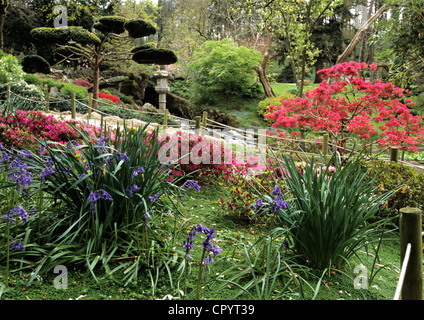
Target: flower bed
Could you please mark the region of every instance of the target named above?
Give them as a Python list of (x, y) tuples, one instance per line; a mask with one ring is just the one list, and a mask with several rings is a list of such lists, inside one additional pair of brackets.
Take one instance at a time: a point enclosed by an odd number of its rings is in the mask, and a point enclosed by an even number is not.
[(75, 129), (82, 129), (93, 137), (100, 134), (100, 128), (92, 125), (88, 125), (76, 120), (61, 121), (57, 119), (52, 115), (46, 115), (39, 111), (27, 111), (17, 110), (15, 114), (0, 115), (0, 141), (5, 147), (12, 148), (26, 149), (34, 151), (38, 150), (38, 145), (35, 139), (45, 140), (51, 142), (57, 142), (63, 144), (73, 140), (77, 141), (81, 139), (81, 134)]

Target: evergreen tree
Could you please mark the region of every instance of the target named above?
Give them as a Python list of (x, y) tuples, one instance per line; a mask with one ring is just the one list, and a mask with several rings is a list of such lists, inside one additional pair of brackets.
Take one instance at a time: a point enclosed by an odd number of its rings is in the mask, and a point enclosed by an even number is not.
[(175, 54), (169, 50), (143, 46), (137, 47), (130, 51), (120, 50), (126, 45), (130, 43), (135, 39), (145, 37), (156, 33), (155, 27), (149, 23), (142, 20), (128, 20), (122, 17), (116, 16), (106, 16), (101, 18), (92, 26), (97, 32), (91, 32), (81, 27), (41, 28), (36, 28), (31, 31), (31, 35), (37, 40), (56, 44), (61, 49), (57, 52), (62, 55), (63, 60), (78, 60), (83, 59), (90, 64), (93, 72), (93, 109), (97, 109), (100, 77), (100, 67), (103, 62), (109, 62), (125, 60), (133, 60), (138, 63), (143, 64), (152, 64), (167, 65), (177, 62), (177, 58)]

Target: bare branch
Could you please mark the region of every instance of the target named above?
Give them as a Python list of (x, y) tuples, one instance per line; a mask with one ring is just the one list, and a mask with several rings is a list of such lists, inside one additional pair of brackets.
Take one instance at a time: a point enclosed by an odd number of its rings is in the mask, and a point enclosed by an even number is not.
[(384, 4), (357, 32), (352, 40), (345, 50), (337, 59), (336, 64), (338, 64), (344, 62), (351, 53), (362, 38), (363, 35), (367, 32), (370, 27), (378, 17), (380, 17), (391, 5)]

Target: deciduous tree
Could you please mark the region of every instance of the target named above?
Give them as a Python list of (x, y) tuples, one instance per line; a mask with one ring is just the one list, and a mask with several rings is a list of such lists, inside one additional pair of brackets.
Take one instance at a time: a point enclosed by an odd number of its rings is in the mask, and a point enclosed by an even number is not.
[(306, 91), (305, 98), (298, 97), (294, 99), (282, 100), (280, 106), (274, 106), (270, 107), (271, 112), (266, 116), (273, 122), (273, 126), (277, 128), (280, 137), (287, 137), (289, 133), (283, 132), (284, 128), (299, 128), (319, 132), (324, 130), (330, 134), (334, 143), (339, 147), (343, 146), (346, 140), (351, 137), (356, 137), (368, 143), (377, 141), (380, 146), (397, 146), (403, 149), (410, 149), (417, 151), (417, 145), (424, 141), (423, 117), (411, 115), (409, 107), (413, 105), (410, 99), (406, 99), (404, 90), (395, 86), (389, 82), (377, 81), (372, 82), (358, 76), (359, 71), (369, 68), (371, 70), (376, 69), (375, 65), (367, 66), (367, 64), (351, 61), (339, 64), (331, 68), (318, 71), (324, 79), (316, 89)]
[(267, 1), (262, 1), (263, 7), (268, 13), (268, 19), (273, 20), (275, 25), (280, 27), (275, 31), (283, 41), (288, 60), (289, 59), (293, 75), (295, 79), (299, 96), (303, 95), (304, 82), (306, 73), (314, 63), (319, 51), (313, 44), (311, 40), (312, 34), (315, 27), (323, 18), (332, 14), (334, 8), (343, 1), (340, 0), (269, 0)]

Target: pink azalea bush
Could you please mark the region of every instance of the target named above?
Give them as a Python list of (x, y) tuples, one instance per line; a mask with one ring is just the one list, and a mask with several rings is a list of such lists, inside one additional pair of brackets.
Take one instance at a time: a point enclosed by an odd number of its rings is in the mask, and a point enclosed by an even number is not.
[(83, 79), (76, 79), (76, 80), (72, 82), (75, 84), (81, 86), (87, 89), (91, 87), (92, 85), (92, 83), (89, 83), (87, 80)]
[(10, 114), (6, 116), (0, 114), (0, 141), (4, 146), (18, 148), (24, 148), (36, 151), (38, 148), (35, 137), (49, 141), (56, 142), (64, 144), (72, 140), (80, 141), (81, 137), (78, 131), (71, 127), (70, 123), (73, 123), (77, 129), (86, 132), (94, 138), (100, 134), (100, 128), (92, 125), (87, 125), (75, 120), (63, 121), (59, 121), (52, 115), (46, 115), (39, 111), (27, 111), (17, 110), (15, 114)]
[[(179, 131), (171, 135), (167, 133), (161, 135), (159, 139), (161, 143), (165, 143), (164, 148), (168, 148), (165, 157), (171, 157), (178, 162), (178, 169), (174, 170), (176, 174), (187, 173), (198, 171), (198, 176), (209, 177), (222, 177), (228, 179), (234, 179), (232, 175), (235, 174), (247, 175), (250, 169), (261, 171), (263, 166), (259, 160), (259, 156), (253, 155), (236, 154), (232, 149), (226, 148), (224, 144), (218, 140), (206, 138), (194, 134), (190, 134), (186, 132)], [(172, 152), (175, 152), (173, 157)]]
[[(289, 128), (303, 128), (307, 130), (319, 131), (324, 130), (328, 132), (336, 145), (342, 146), (346, 138), (355, 137), (365, 141), (377, 141), (380, 147), (396, 146), (417, 151), (416, 145), (424, 141), (423, 117), (410, 114), (410, 107), (414, 105), (410, 99), (405, 98), (405, 91), (389, 82), (377, 81), (366, 81), (363, 77), (359, 77), (359, 71), (367, 69), (375, 70), (377, 66), (352, 61), (339, 64), (331, 68), (318, 71), (322, 76), (323, 80), (318, 87), (305, 92), (305, 98), (299, 97), (280, 101), (282, 105), (270, 107), (270, 113), (264, 116), (274, 122), (272, 126), (277, 128), (278, 135), (283, 138), (289, 135), (284, 129)], [(300, 134), (294, 131), (294, 135)]]

